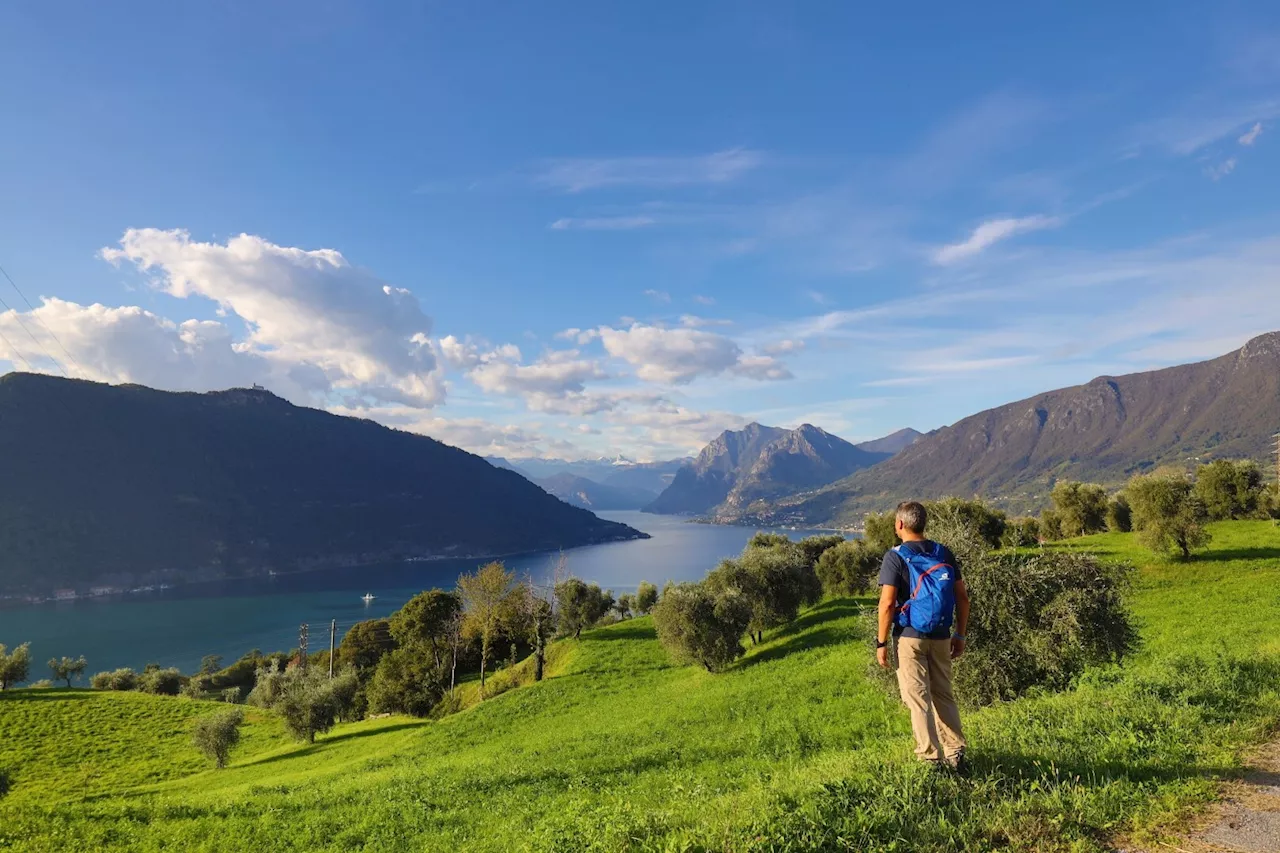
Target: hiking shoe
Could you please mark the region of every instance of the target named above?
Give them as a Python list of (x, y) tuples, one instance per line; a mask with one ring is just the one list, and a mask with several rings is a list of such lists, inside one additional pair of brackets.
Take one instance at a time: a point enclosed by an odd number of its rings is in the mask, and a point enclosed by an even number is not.
[(970, 773), (970, 768), (966, 757), (965, 750), (962, 749), (947, 760), (948, 767), (961, 777), (968, 777)]

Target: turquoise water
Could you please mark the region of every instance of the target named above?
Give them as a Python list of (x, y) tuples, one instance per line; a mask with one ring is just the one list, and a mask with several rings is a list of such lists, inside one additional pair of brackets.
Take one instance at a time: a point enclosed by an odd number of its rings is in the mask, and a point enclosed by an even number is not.
[[(476, 568), (476, 561), (398, 563), (279, 576), (267, 579), (194, 585), (146, 595), (62, 602), (0, 611), (0, 644), (32, 643), (32, 679), (48, 677), (44, 663), (52, 656), (87, 656), (89, 673), (126, 666), (139, 669), (149, 661), (194, 672), (204, 655), (221, 654), (228, 663), (250, 649), (286, 650), (297, 646), (300, 624), (308, 623), (312, 651), (327, 646), (331, 622), (338, 622), (337, 639), (356, 621), (388, 616), (416, 593), (434, 587), (452, 588), (458, 575)], [(565, 552), (572, 574), (618, 592), (633, 591), (640, 581), (698, 580), (722, 558), (738, 554), (756, 529), (688, 523), (679, 518), (630, 512), (611, 512), (598, 515), (625, 523), (651, 534), (651, 539), (583, 547)], [(549, 577), (558, 554), (536, 554), (506, 560), (508, 567), (541, 580)], [(816, 531), (782, 530), (796, 539)], [(360, 599), (367, 592), (376, 597), (368, 605)]]

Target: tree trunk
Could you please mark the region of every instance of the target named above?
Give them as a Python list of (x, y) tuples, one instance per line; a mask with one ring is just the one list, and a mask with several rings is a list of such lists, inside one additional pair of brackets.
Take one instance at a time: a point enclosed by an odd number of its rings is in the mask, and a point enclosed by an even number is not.
[(482, 644), (480, 668), (480, 681), (481, 695), (483, 696), (485, 681), (485, 671), (489, 653), (489, 638), (486, 636), (482, 638)]
[(1182, 553), (1183, 559), (1190, 559), (1190, 551), (1186, 537), (1179, 537), (1178, 542)]
[(451, 696), (454, 694), (456, 679), (457, 647), (456, 640), (453, 645), (451, 660), (450, 685), (449, 691)]
[(545, 658), (545, 642), (542, 630), (542, 619), (540, 614), (535, 619), (535, 646), (534, 655), (535, 659), (534, 668), (535, 669), (534, 676), (535, 682), (539, 682), (543, 679)]

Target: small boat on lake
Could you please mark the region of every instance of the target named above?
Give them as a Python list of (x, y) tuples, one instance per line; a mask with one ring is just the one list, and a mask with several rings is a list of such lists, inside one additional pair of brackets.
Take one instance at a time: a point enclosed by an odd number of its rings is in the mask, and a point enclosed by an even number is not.
[(372, 602), (376, 597), (370, 593), (366, 593), (362, 598), (362, 599), (366, 605)]

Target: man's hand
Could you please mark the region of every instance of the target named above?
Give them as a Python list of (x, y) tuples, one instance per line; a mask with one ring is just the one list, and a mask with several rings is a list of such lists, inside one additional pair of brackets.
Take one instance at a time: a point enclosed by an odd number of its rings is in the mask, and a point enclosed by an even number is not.
[(877, 648), (876, 653), (877, 661), (880, 667), (885, 668), (889, 668), (889, 663), (888, 646)]
[(966, 646), (966, 642), (964, 639), (957, 637), (952, 637), (950, 647), (950, 656), (952, 660), (959, 658), (964, 652)]

